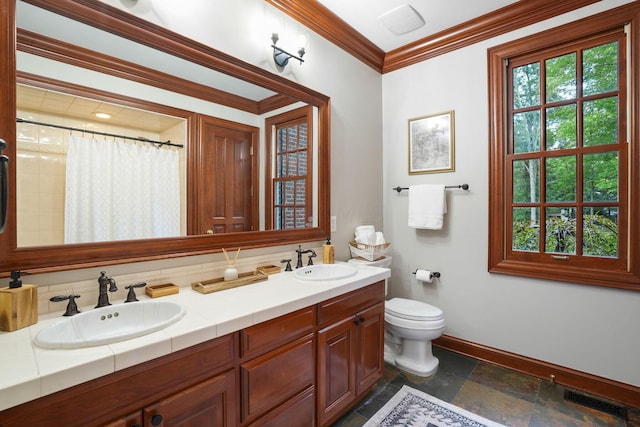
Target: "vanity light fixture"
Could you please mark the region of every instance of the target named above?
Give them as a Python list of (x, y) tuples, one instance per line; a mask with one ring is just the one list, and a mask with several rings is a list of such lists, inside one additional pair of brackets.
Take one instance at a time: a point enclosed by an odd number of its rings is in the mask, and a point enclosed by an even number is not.
[(277, 42), (279, 39), (278, 33), (272, 33), (271, 39), (272, 43), (271, 47), (273, 48), (273, 57), (276, 64), (281, 67), (285, 67), (288, 63), (289, 59), (293, 58), (297, 60), (302, 64), (304, 61), (302, 58), (306, 52), (304, 46), (301, 46), (298, 51), (298, 56), (292, 54), (281, 48), (276, 46)]

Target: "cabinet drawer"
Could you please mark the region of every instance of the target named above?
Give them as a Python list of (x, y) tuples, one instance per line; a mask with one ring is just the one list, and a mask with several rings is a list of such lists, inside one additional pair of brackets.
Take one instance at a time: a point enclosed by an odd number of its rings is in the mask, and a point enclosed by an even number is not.
[(242, 423), (248, 422), (262, 415), (272, 408), (274, 408), (314, 384), (315, 360), (315, 348), (312, 333), (300, 339), (250, 361), (240, 364), (241, 387), (242, 391), (241, 404)]
[(314, 386), (309, 388), (283, 404), (255, 422), (251, 424), (251, 427), (280, 427), (284, 426), (299, 427), (311, 427), (315, 426), (315, 403)]
[(321, 327), (337, 321), (347, 316), (355, 314), (356, 312), (367, 308), (383, 300), (384, 300), (384, 280), (371, 285), (334, 298), (318, 304), (318, 322)]
[(236, 383), (234, 370), (230, 370), (222, 374), (173, 395), (143, 409), (144, 426), (157, 426), (159, 421), (164, 426), (182, 426), (189, 425), (203, 427), (230, 426), (236, 425)]
[(260, 355), (312, 332), (314, 328), (315, 318), (315, 305), (242, 330), (240, 335), (241, 345), (241, 357), (244, 359)]

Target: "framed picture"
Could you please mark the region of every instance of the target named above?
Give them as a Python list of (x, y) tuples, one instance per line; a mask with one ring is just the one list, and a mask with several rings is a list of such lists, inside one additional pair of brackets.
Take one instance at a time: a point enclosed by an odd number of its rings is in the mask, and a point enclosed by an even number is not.
[(450, 172), (455, 170), (454, 159), (454, 110), (441, 113), (409, 119), (409, 174), (417, 174), (441, 172)]

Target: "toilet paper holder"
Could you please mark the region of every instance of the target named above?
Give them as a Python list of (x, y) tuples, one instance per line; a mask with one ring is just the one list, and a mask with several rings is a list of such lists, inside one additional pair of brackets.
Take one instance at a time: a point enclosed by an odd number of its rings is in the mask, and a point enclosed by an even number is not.
[[(434, 271), (430, 273), (430, 278), (439, 278), (441, 277), (441, 273), (439, 272)], [(419, 269), (417, 269), (411, 274), (414, 274), (415, 275)]]

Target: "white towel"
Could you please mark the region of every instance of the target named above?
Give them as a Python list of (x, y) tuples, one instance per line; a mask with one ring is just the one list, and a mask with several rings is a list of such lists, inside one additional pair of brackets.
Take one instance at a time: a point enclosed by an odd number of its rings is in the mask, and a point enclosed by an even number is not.
[(376, 233), (374, 225), (363, 225), (355, 227), (355, 242), (368, 245), (376, 245)]
[(420, 185), (410, 186), (408, 195), (409, 199), (408, 204), (408, 223), (409, 227), (419, 229), (431, 229), (438, 230), (442, 229), (443, 221), (443, 216), (447, 211), (446, 202), (445, 185), (426, 185)]

